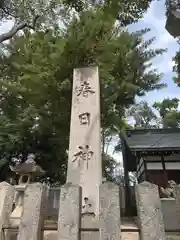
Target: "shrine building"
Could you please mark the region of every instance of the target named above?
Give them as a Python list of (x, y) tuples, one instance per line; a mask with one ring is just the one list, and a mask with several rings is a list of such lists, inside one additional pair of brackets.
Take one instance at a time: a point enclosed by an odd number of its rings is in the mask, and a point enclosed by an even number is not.
[(137, 130), (128, 130), (122, 138), (122, 152), (124, 165), (125, 177), (126, 186), (129, 182), (128, 177), (128, 172), (136, 172), (137, 176), (138, 182), (149, 181), (160, 186), (166, 186), (169, 179), (170, 180), (174, 180), (178, 185), (180, 182), (180, 129), (141, 129)]

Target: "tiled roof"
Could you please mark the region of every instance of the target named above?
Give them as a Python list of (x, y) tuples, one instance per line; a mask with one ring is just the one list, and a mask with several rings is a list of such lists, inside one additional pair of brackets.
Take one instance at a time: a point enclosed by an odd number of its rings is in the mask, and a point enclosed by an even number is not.
[(180, 150), (180, 129), (147, 129), (143, 129), (139, 130), (131, 130), (126, 133), (126, 135), (125, 139), (128, 146), (132, 151), (139, 151), (144, 150), (148, 151), (157, 150)]

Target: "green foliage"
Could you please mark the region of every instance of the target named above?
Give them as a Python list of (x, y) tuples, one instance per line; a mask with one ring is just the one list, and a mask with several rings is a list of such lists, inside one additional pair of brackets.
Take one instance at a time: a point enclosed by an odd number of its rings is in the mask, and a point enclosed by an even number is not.
[[(119, 128), (119, 133), (121, 133), (119, 141), (117, 144), (114, 149), (115, 152), (119, 152), (122, 151), (121, 139), (121, 135), (123, 136), (125, 132), (125, 131), (135, 129), (159, 128), (160, 127), (159, 122), (159, 120), (156, 114), (152, 108), (147, 102), (143, 101), (139, 102), (141, 103), (137, 103), (132, 105), (128, 108), (127, 108), (125, 113), (126, 119), (126, 121), (124, 121), (124, 127), (120, 129)], [(133, 119), (134, 123), (133, 125), (127, 124), (127, 119), (129, 118)]]
[(127, 114), (128, 117), (133, 116), (135, 123), (134, 128), (155, 128), (153, 127), (158, 128), (158, 126), (157, 122), (158, 118), (154, 111), (153, 110), (148, 104), (147, 102), (143, 101), (135, 105), (128, 109)]
[(106, 178), (107, 181), (115, 182), (116, 180), (115, 172), (114, 171), (116, 168), (118, 164), (117, 163), (110, 155), (106, 154), (102, 154), (102, 164), (103, 174), (104, 176), (102, 177)]
[[(55, 0), (51, 0), (47, 1), (43, 0), (29, 0), (25, 1), (19, 0), (6, 0), (8, 1), (4, 1), (4, 5), (0, 5), (0, 16), (2, 20), (10, 20), (14, 21), (14, 18), (17, 23), (18, 23), (23, 21), (28, 23), (30, 25), (32, 24), (35, 16), (39, 16), (39, 23), (43, 23), (46, 24), (50, 23), (53, 19), (56, 20), (55, 15), (58, 14), (60, 12), (56, 12), (56, 14), (55, 14), (55, 10), (57, 11), (56, 6), (57, 8), (56, 3), (57, 4)], [(39, 25), (37, 22), (37, 26)]]
[(176, 128), (180, 126), (180, 111), (178, 109), (179, 104), (179, 100), (178, 98), (174, 98), (172, 99), (167, 98), (160, 102), (155, 102), (153, 105), (154, 108), (158, 110), (160, 115), (162, 119), (162, 123), (164, 128)]
[(99, 1), (89, 0), (91, 1), (86, 1), (92, 3), (97, 6), (97, 5), (102, 8), (103, 8), (106, 14), (106, 16), (110, 15), (117, 19), (120, 23), (122, 25), (127, 25), (135, 22), (142, 17), (145, 12), (148, 8), (150, 4), (153, 0), (131, 0), (133, 1), (125, 0), (113, 0)]
[(99, 69), (101, 88), (102, 132), (118, 133), (125, 126), (124, 119), (125, 108), (134, 102), (135, 95), (142, 96), (148, 91), (165, 86), (159, 83), (162, 75), (153, 70), (148, 70), (150, 60), (157, 55), (161, 55), (165, 50), (161, 49), (152, 50), (150, 47), (154, 39), (147, 41), (143, 41), (144, 34), (150, 30), (146, 29), (132, 34), (122, 30), (119, 26), (114, 27), (114, 19), (106, 15), (106, 11), (102, 8), (98, 7), (94, 9), (81, 12), (78, 16), (74, 16), (64, 29), (57, 26), (45, 31), (43, 30), (32, 33), (26, 30), (22, 36), (17, 36), (10, 41), (6, 46), (6, 54), (1, 56), (0, 89), (1, 96), (0, 107), (0, 147), (1, 157), (9, 160), (14, 156), (18, 156), (21, 152), (25, 160), (28, 153), (35, 153), (38, 162), (47, 172), (47, 176), (53, 182), (57, 180), (63, 183), (65, 179), (67, 160), (66, 150), (68, 149), (70, 116), (71, 108), (72, 82), (73, 68), (92, 66), (98, 65)]
[[(173, 59), (174, 61), (174, 68), (173, 66), (174, 73), (175, 71), (177, 75), (173, 78), (173, 79), (175, 83), (175, 85), (176, 83), (179, 88), (180, 86), (180, 52), (178, 51)], [(179, 43), (180, 45), (180, 42), (178, 42)]]
[(153, 107), (159, 111), (160, 115), (160, 116), (164, 118), (166, 114), (170, 111), (175, 110), (177, 110), (179, 104), (179, 100), (180, 99), (176, 98), (171, 99), (167, 98), (165, 99), (161, 102), (155, 102), (153, 105)]
[[(131, 106), (126, 112), (126, 117), (133, 117), (133, 118), (135, 122), (134, 127), (135, 129), (142, 128), (146, 128), (144, 129), (151, 128), (162, 128), (160, 127), (167, 128), (178, 128), (180, 125), (180, 112), (178, 108), (179, 106), (179, 98), (175, 98), (171, 99), (167, 98), (160, 102), (156, 102), (155, 101), (151, 108), (148, 104), (148, 103), (144, 101), (141, 102)], [(117, 150), (120, 150), (117, 145)]]
[(46, 29), (52, 26), (59, 25), (59, 23), (65, 25), (71, 21), (72, 16), (75, 11), (76, 14), (80, 13), (85, 12), (90, 9), (103, 9), (106, 17), (111, 18), (114, 22), (117, 18), (120, 24), (125, 26), (136, 21), (143, 16), (143, 14), (147, 9), (152, 0), (135, 0), (131, 1), (125, 0), (108, 0), (104, 1), (88, 0), (85, 1), (81, 0), (48, 0), (50, 1), (42, 0), (28, 0), (24, 1), (18, 0), (9, 0), (5, 1), (2, 1), (0, 5), (0, 20), (5, 21), (10, 20), (14, 22), (14, 25), (10, 31), (4, 34), (0, 34), (0, 43), (6, 40), (10, 39), (15, 35), (21, 30), (28, 28), (33, 30)]
[[(179, 99), (175, 98), (171, 99), (167, 98), (160, 102), (155, 102), (151, 108), (147, 102), (143, 101), (141, 102), (133, 105), (126, 110), (126, 118), (127, 120), (130, 116), (135, 121), (134, 126), (128, 125), (127, 124), (125, 130), (131, 129), (135, 129), (166, 128), (179, 128), (180, 126), (180, 111), (178, 110), (179, 104)], [(115, 152), (118, 152), (122, 150), (121, 141), (120, 139), (118, 143), (115, 147)], [(123, 133), (124, 132), (119, 130), (119, 132)]]

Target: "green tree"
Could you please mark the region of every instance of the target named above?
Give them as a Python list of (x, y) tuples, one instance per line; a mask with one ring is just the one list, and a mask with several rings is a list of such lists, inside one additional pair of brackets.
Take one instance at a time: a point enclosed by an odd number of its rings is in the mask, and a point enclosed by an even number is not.
[(78, 13), (79, 12), (85, 11), (93, 6), (96, 8), (103, 8), (107, 15), (111, 15), (111, 17), (119, 20), (121, 24), (126, 25), (133, 22), (138, 20), (148, 8), (152, 0), (132, 0), (134, 1), (122, 0), (103, 1), (89, 0), (84, 1), (82, 0), (48, 0), (50, 1), (42, 0), (28, 0), (24, 1), (20, 0), (1, 0), (0, 5), (0, 19), (2, 22), (10, 20), (15, 23), (9, 31), (5, 33), (0, 35), (0, 43), (6, 40), (10, 39), (17, 33), (21, 30), (28, 28), (32, 30), (37, 30), (51, 26), (59, 22), (64, 23), (70, 19), (72, 15), (72, 10), (74, 10)]
[(116, 169), (118, 165), (114, 158), (111, 156), (107, 154), (102, 154), (102, 164), (103, 174), (104, 178), (108, 181), (115, 182), (116, 180), (115, 169)]
[[(178, 87), (180, 87), (180, 51), (177, 51), (175, 57), (173, 59), (174, 63), (174, 67), (173, 68), (174, 72), (176, 72), (176, 75), (173, 79), (174, 83), (177, 84)], [(178, 43), (179, 44), (180, 44), (179, 40)]]
[(32, 30), (38, 29), (42, 27), (42, 23), (44, 25), (48, 25), (54, 23), (52, 22), (57, 20), (57, 15), (55, 15), (60, 13), (56, 8), (58, 7), (55, 5), (56, 1), (52, 0), (47, 1), (43, 0), (29, 0), (25, 1), (19, 0), (6, 0), (8, 1), (2, 0), (0, 3), (0, 20), (3, 24), (6, 21), (10, 21), (14, 23), (12, 27), (8, 32), (1, 34), (0, 35), (0, 43), (4, 42), (3, 41), (11, 39), (13, 36), (21, 30), (28, 28)]
[(160, 102), (155, 102), (153, 105), (154, 108), (159, 111), (159, 113), (162, 119), (162, 124), (164, 128), (176, 128), (180, 126), (180, 111), (178, 109), (179, 104), (179, 100), (180, 99), (176, 98), (171, 99), (167, 98)]
[(13, 156), (17, 156), (21, 153), (25, 160), (28, 153), (34, 153), (37, 157), (37, 161), (47, 172), (46, 177), (50, 177), (53, 182), (58, 179), (61, 183), (65, 180), (67, 157), (66, 150), (68, 149), (72, 86), (72, 78), (73, 68), (99, 65), (101, 88), (102, 131), (113, 131), (119, 133), (119, 129), (123, 127), (125, 108), (132, 104), (136, 95), (142, 96), (148, 91), (161, 88), (165, 85), (159, 83), (162, 75), (154, 70), (148, 70), (148, 63), (154, 57), (163, 53), (164, 49), (149, 49), (154, 40), (143, 41), (144, 34), (150, 30), (146, 29), (132, 34), (122, 30), (119, 26), (114, 27), (114, 21), (108, 18), (104, 9), (98, 8), (81, 12), (78, 16), (74, 16), (65, 28), (56, 27), (43, 31), (44, 30), (33, 33), (25, 31), (24, 35), (14, 37), (6, 46), (6, 54), (1, 56), (0, 89), (1, 96), (0, 109), (0, 148), (1, 158), (10, 160)]
[[(126, 109), (125, 114), (124, 125), (117, 130), (118, 133), (119, 131), (119, 140), (116, 146), (115, 147), (115, 152), (120, 152), (122, 149), (121, 142), (121, 138), (124, 133), (128, 130), (135, 129), (159, 128), (160, 126), (160, 120), (156, 114), (151, 106), (145, 101), (141, 101), (141, 102), (134, 104), (133, 104)], [(129, 118), (134, 121), (134, 124), (129, 124), (127, 123)]]
[(134, 105), (127, 110), (127, 117), (133, 117), (133, 118), (135, 122), (134, 127), (135, 129), (140, 128), (159, 128), (158, 118), (156, 114), (152, 108), (146, 101), (141, 101), (141, 102)]

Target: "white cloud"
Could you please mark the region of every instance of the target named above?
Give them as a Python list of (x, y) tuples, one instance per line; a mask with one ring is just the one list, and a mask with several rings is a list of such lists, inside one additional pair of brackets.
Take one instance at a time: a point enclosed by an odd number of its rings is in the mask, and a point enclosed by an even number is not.
[(160, 72), (164, 72), (164, 74), (169, 73), (167, 72), (172, 72), (172, 66), (173, 64), (172, 59), (174, 56), (177, 50), (179, 50), (179, 45), (177, 44), (177, 40), (172, 37), (167, 31), (165, 28), (166, 18), (165, 11), (164, 0), (162, 1), (154, 1), (151, 5), (147, 12), (144, 16), (144, 18), (139, 21), (135, 24), (129, 26), (130, 31), (135, 31), (144, 28), (150, 28), (151, 30), (150, 32), (145, 35), (145, 40), (149, 39), (153, 37), (156, 37), (156, 39), (152, 45), (151, 44), (151, 48), (157, 49), (158, 48), (168, 49), (167, 52), (162, 55), (157, 57), (152, 60), (153, 67), (157, 68)]
[(165, 98), (170, 98), (170, 99), (178, 97), (176, 98), (180, 98), (180, 92), (179, 90), (179, 94), (175, 93), (174, 94), (167, 90), (169, 89), (167, 87), (166, 89), (157, 91), (156, 90), (152, 92), (148, 92), (145, 97), (137, 98), (137, 100), (138, 102), (143, 100), (147, 101), (151, 106), (155, 101), (161, 101)]
[(164, 32), (159, 33), (158, 37), (157, 35), (157, 40), (155, 42), (153, 47), (157, 47), (166, 48), (170, 45), (168, 44), (175, 43), (176, 43), (176, 40), (166, 31), (162, 31)]
[(7, 32), (12, 28), (13, 24), (13, 22), (11, 21), (7, 21), (3, 23), (0, 27), (0, 34), (6, 33)]
[(155, 68), (157, 68), (159, 72), (161, 72), (165, 74), (173, 71), (173, 67), (174, 63), (172, 60), (167, 61), (165, 58), (163, 62), (162, 60), (162, 62), (158, 64), (153, 66)]

